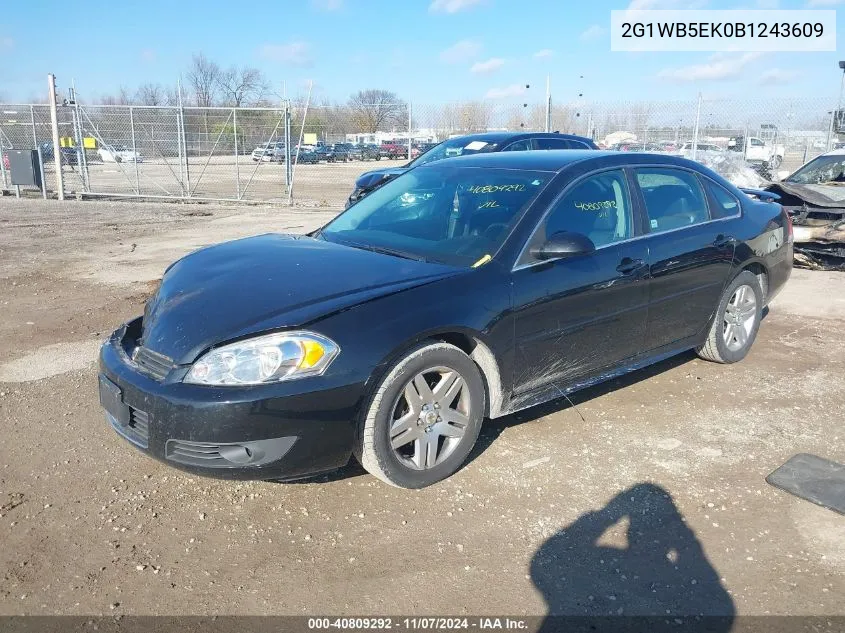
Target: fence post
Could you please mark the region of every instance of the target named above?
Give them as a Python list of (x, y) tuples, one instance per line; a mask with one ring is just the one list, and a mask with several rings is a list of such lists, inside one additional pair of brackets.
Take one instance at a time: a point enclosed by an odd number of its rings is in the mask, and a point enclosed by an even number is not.
[(41, 183), (41, 187), (42, 195), (43, 199), (47, 199), (47, 191), (45, 175), (45, 170), (44, 166), (42, 149), (39, 145), (36, 149), (38, 154), (39, 162), (39, 167)]
[(61, 165), (61, 156), (59, 136), (55, 78), (53, 74), (48, 74), (48, 87), (50, 112), (51, 116), (52, 136), (54, 160), (56, 175), (56, 184), (58, 200), (63, 201), (64, 197), (63, 177)]
[(693, 134), (693, 144), (691, 158), (692, 160), (696, 160), (698, 140), (699, 136), (700, 119), (701, 111), (702, 99), (702, 95), (703, 94), (699, 93), (698, 98), (696, 114), (694, 125)]
[(80, 112), (74, 83), (72, 88), (75, 124), (74, 133), (77, 137), (77, 161), (82, 170), (82, 176), (83, 188), (85, 192), (90, 192), (89, 173), (87, 163), (87, 158), (84, 146), (84, 139), (83, 124)]
[(35, 123), (34, 116), (34, 106), (30, 104), (30, 111), (32, 132), (33, 142), (33, 149), (36, 149), (38, 147), (38, 143)]
[(233, 121), (234, 141), (236, 177), (236, 199), (240, 201), (240, 185), (239, 162), (239, 149), (237, 125), (237, 107), (233, 107)]
[(181, 78), (178, 84), (178, 120), (180, 127), (182, 143), (180, 147), (181, 153), (184, 157), (184, 171), (183, 196), (187, 191), (187, 197), (191, 197), (192, 193), (191, 191), (189, 162), (187, 146), (184, 112), (181, 85)]
[[(828, 130), (825, 151), (830, 151), (832, 144), (832, 139), (834, 126), (834, 122), (836, 117), (836, 110), (832, 110), (831, 115), (830, 124)], [(843, 77), (845, 77), (845, 73), (843, 73)]]
[(409, 100), (408, 107), (408, 154), (407, 159), (410, 161), (412, 157), (411, 155), (412, 149), (412, 105)]
[(132, 106), (129, 106), (129, 113), (131, 136), (132, 148), (134, 159), (134, 164), (136, 187), (136, 195), (140, 195), (139, 171), (138, 162), (138, 156), (136, 144), (136, 139), (134, 123), (134, 111)]
[[(0, 195), (2, 195), (2, 191), (6, 189), (7, 185), (7, 176), (5, 166), (5, 162), (3, 159), (3, 148), (2, 141), (0, 141), (0, 176), (2, 176), (2, 181), (0, 181)], [(40, 159), (40, 151), (39, 153), (39, 161)], [(43, 181), (42, 186), (43, 188)]]
[(185, 186), (184, 165), (183, 160), (182, 127), (181, 122), (180, 109), (176, 109), (177, 142), (178, 160), (180, 173), (179, 175), (182, 198), (185, 194)]
[(285, 156), (285, 182), (288, 195), (288, 203), (290, 207), (293, 204), (292, 197), (292, 186), (291, 188), (292, 175), (291, 120), (290, 104), (289, 100), (285, 100), (283, 104), (284, 109), (283, 113), (284, 119)]

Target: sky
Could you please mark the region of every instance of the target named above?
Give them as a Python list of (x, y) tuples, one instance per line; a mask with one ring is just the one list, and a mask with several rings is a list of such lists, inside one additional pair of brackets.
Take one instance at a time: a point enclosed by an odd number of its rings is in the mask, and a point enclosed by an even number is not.
[(420, 104), (472, 99), (540, 102), (544, 99), (547, 75), (555, 102), (689, 99), (700, 92), (711, 98), (803, 95), (836, 96), (840, 86), (839, 52), (765, 53), (630, 53), (610, 51), (609, 28), (610, 10), (630, 8), (733, 8), (837, 9), (837, 33), (844, 34), (845, 0), (457, 0), (204, 0), (151, 0), (123, 2), (33, 0), (7, 3), (0, 24), (0, 100), (22, 102), (45, 101), (47, 73), (55, 73), (61, 93), (74, 81), (81, 101), (93, 101), (124, 86), (132, 92), (143, 82), (171, 85), (188, 69), (192, 54), (201, 52), (222, 66), (250, 66), (262, 69), (276, 94), (301, 95), (312, 80), (315, 98), (344, 102), (356, 90), (372, 88), (391, 90), (405, 100)]

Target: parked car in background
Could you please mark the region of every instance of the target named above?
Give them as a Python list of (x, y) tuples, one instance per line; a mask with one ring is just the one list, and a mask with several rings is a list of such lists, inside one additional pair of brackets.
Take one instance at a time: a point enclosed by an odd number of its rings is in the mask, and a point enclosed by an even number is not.
[[(142, 315), (119, 327), (100, 348), (99, 395), (108, 425), (137, 449), (173, 467), (203, 475), (235, 479), (295, 479), (344, 467), (353, 456), (373, 475), (394, 486), (419, 489), (451, 476), (469, 457), (485, 419), (502, 417), (693, 349), (702, 358), (719, 363), (741, 362), (754, 344), (766, 305), (784, 286), (792, 270), (792, 230), (785, 211), (759, 191), (756, 200), (704, 166), (672, 155), (584, 151), (478, 153), (423, 165), (388, 182), (323, 227), (306, 236), (270, 234), (223, 243), (198, 250), (169, 266)], [(519, 451), (498, 457), (517, 469), (525, 458)]]
[[(60, 147), (61, 164), (66, 165), (77, 165), (79, 162), (79, 153), (75, 147)], [(43, 162), (55, 160), (54, 159), (53, 143), (46, 142), (41, 144), (41, 154)]]
[(462, 155), (503, 151), (514, 151), (564, 149), (597, 149), (595, 143), (589, 138), (566, 134), (534, 132), (492, 132), (455, 137), (435, 145), (417, 158), (402, 166), (370, 171), (359, 176), (356, 180), (354, 188), (346, 203), (347, 207), (359, 200), (378, 187), (410, 169), (432, 162)]
[(284, 162), (285, 146), (284, 142), (274, 141), (257, 146), (252, 152), (252, 160), (257, 162), (262, 161), (266, 162), (277, 161)]
[(354, 145), (347, 143), (336, 143), (331, 146), (331, 149), (335, 156), (335, 160), (341, 162), (345, 162), (353, 160), (355, 157)]
[(138, 163), (143, 162), (142, 156), (136, 151), (130, 149), (124, 145), (103, 145), (97, 151), (100, 159), (105, 163), (120, 163), (124, 162), (131, 163)]
[(325, 156), (314, 149), (307, 149), (303, 145), (298, 152), (293, 152), (292, 155), (293, 160), (297, 163), (304, 164), (317, 164), (322, 160), (326, 160)]
[(438, 144), (430, 141), (425, 143), (419, 143), (416, 147), (419, 151), (420, 155), (424, 154), (433, 148)]
[[(332, 147), (324, 145), (315, 146), (314, 152), (317, 156), (319, 161), (331, 162), (335, 162), (339, 159)], [(345, 161), (345, 156), (341, 159)]]
[[(721, 153), (725, 151), (722, 147), (716, 144), (705, 142), (697, 142), (697, 153), (700, 152)], [(684, 142), (677, 151), (678, 155), (688, 158), (692, 158), (693, 142)]]
[(408, 149), (407, 145), (401, 145), (397, 143), (389, 142), (387, 143), (382, 143), (379, 149), (380, 156), (383, 158), (394, 159), (398, 159), (407, 158), (408, 153)]
[(360, 144), (356, 146), (360, 151), (362, 160), (381, 160), (381, 155), (380, 150), (378, 145), (370, 144)]

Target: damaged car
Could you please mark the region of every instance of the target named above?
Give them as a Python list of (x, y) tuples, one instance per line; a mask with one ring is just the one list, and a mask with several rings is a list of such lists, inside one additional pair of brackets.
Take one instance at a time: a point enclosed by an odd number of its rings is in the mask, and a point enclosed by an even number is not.
[(785, 177), (779, 182), (770, 184), (766, 189), (780, 197), (779, 201), (790, 216), (794, 225), (795, 245), (795, 262), (800, 266), (813, 269), (836, 270), (845, 271), (845, 150), (835, 150), (814, 158), (792, 174)]
[(306, 235), (267, 234), (200, 249), (169, 266), (143, 314), (117, 329), (100, 348), (99, 394), (110, 427), (139, 450), (176, 468), (223, 478), (291, 480), (343, 467), (353, 455), (370, 473), (395, 486), (420, 489), (454, 474), (468, 458), (485, 419), (501, 417), (693, 349), (703, 358), (724, 364), (743, 360), (754, 343), (765, 306), (785, 284), (792, 270), (791, 224), (783, 209), (764, 191), (753, 198), (698, 163), (667, 155), (570, 150), (480, 153), (422, 165), (384, 184), (320, 229)]

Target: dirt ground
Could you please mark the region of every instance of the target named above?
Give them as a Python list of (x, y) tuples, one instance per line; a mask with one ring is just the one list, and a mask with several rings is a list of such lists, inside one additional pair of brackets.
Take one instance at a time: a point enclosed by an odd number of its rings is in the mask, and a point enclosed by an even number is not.
[(719, 366), (685, 355), (574, 397), (487, 424), (470, 464), (446, 482), (418, 492), (390, 488), (353, 465), (331, 476), (296, 484), (226, 482), (184, 475), (142, 455), (108, 428), (98, 404), (95, 359), (99, 342), (121, 322), (138, 313), (166, 264), (202, 244), (269, 231), (305, 232), (332, 216), (331, 211), (116, 202), (49, 202), (3, 198), (0, 207), (0, 614), (485, 614), (605, 613), (842, 614), (845, 586), (845, 518), (769, 486), (763, 478), (795, 453), (807, 452), (845, 463), (845, 274), (797, 272), (767, 315), (751, 355), (739, 365)]

